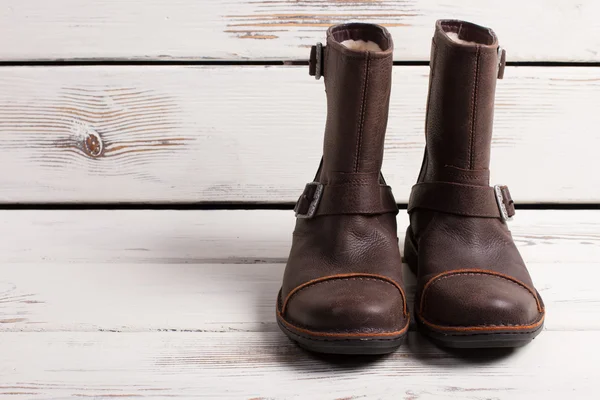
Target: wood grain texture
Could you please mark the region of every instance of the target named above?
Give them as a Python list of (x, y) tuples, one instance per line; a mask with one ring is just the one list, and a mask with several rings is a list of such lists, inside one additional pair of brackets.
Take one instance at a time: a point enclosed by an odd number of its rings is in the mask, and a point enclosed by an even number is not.
[[(18, 211), (0, 210), (0, 264), (18, 268), (18, 264), (96, 264), (101, 263), (154, 264), (282, 264), (287, 260), (295, 221), (293, 211), (263, 210), (184, 211), (130, 210), (117, 211), (103, 210), (77, 210), (60, 211), (24, 210)], [(529, 262), (547, 265), (563, 263), (566, 257), (569, 265), (593, 263), (600, 260), (600, 212), (577, 210), (519, 210), (509, 226), (522, 255)], [(403, 249), (404, 234), (409, 221), (405, 210), (400, 210), (397, 219), (400, 245)]]
[[(143, 264), (121, 263), (97, 264), (38, 264), (1, 265), (0, 310), (0, 332), (47, 332), (66, 331), (89, 332), (146, 332), (167, 331), (190, 332), (273, 332), (278, 330), (275, 320), (275, 301), (280, 288), (285, 264)], [(534, 281), (546, 305), (547, 313), (544, 330), (549, 331), (600, 331), (600, 295), (596, 284), (600, 278), (600, 262), (569, 265), (565, 271), (566, 260), (561, 264), (545, 264), (526, 261)], [(416, 281), (406, 267), (404, 273), (409, 306), (412, 310)]]
[[(77, 398), (113, 399), (118, 398), (301, 399), (352, 399), (369, 398), (417, 400), (443, 399), (471, 399), (594, 398), (600, 373), (594, 364), (599, 357), (600, 297), (596, 284), (600, 276), (600, 211), (519, 211), (510, 227), (549, 311), (544, 332), (526, 347), (512, 351), (449, 352), (434, 346), (413, 330), (406, 344), (386, 358), (347, 358), (316, 356), (298, 349), (276, 327), (273, 307), (291, 237), (293, 214), (287, 211), (0, 211), (0, 333), (0, 398), (35, 400)], [(407, 272), (407, 291), (412, 298), (415, 281)], [(403, 231), (408, 221), (400, 215), (398, 231)]]
[[(0, 177), (0, 202), (94, 202), (295, 202), (303, 187), (314, 175), (321, 154), (326, 107), (322, 83), (308, 77), (306, 67), (137, 67), (7, 67), (0, 69), (0, 157), (9, 170)], [(600, 147), (600, 134), (595, 127), (600, 126), (600, 68), (568, 68), (508, 67), (504, 81), (499, 80), (492, 157), (492, 182), (508, 184), (517, 203), (556, 202), (600, 202), (600, 175), (591, 172), (599, 168), (596, 148)], [(393, 188), (397, 201), (405, 204), (420, 167), (424, 143), (423, 131), (428, 75), (428, 67), (396, 67), (383, 173)]]
[(600, 372), (593, 366), (600, 356), (597, 332), (544, 332), (528, 346), (512, 351), (446, 352), (432, 345), (416, 333), (410, 333), (408, 343), (391, 356), (378, 358), (367, 357), (357, 358), (318, 357), (300, 350), (278, 332), (256, 333), (235, 332), (225, 333), (2, 333), (0, 371), (2, 378), (0, 393), (4, 398), (32, 400), (78, 398), (110, 399), (119, 398), (299, 399), (333, 400), (373, 398), (413, 400), (446, 399), (505, 399), (516, 400), (573, 398), (580, 399), (594, 399)]
[(194, 60), (256, 60), (305, 59), (309, 56), (307, 47), (324, 38), (325, 29), (330, 25), (351, 21), (373, 22), (386, 25), (394, 35), (396, 60), (428, 60), (430, 43), (435, 19), (442, 18), (465, 19), (494, 28), (508, 52), (510, 61), (600, 61), (600, 23), (596, 17), (600, 12), (600, 4), (594, 0), (583, 0), (576, 2), (533, 0), (526, 2), (516, 0), (494, 1), (464, 0), (452, 3), (439, 0), (323, 0), (136, 0), (132, 1), (30, 0), (5, 0), (0, 14), (0, 60), (108, 59), (169, 60), (175, 59)]
[[(0, 249), (0, 332), (15, 331), (80, 331), (89, 332), (106, 331), (129, 332), (159, 331), (226, 332), (272, 332), (277, 330), (274, 320), (274, 304), (290, 245), (293, 217), (292, 212), (276, 211), (5, 211), (0, 214), (0, 233), (3, 238)], [(600, 211), (520, 211), (511, 227), (516, 241), (548, 310), (546, 331), (600, 330), (600, 295), (596, 284), (600, 276)], [(407, 292), (412, 303), (415, 280), (405, 269)], [(400, 217), (399, 232), (405, 231), (407, 221)]]

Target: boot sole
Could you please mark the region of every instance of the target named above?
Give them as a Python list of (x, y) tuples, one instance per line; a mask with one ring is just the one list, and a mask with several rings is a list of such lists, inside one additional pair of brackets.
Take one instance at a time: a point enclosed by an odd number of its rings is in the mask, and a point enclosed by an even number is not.
[(278, 325), (282, 332), (302, 348), (312, 352), (328, 354), (353, 355), (380, 355), (392, 353), (405, 342), (408, 330), (409, 322), (397, 333), (383, 334), (357, 334), (329, 333), (312, 331), (295, 326), (284, 319), (280, 312), (278, 306), (276, 312)]
[(444, 347), (453, 348), (512, 348), (521, 347), (531, 342), (543, 329), (543, 322), (537, 327), (530, 331), (510, 331), (510, 330), (499, 332), (480, 332), (476, 333), (470, 332), (449, 332), (441, 330), (435, 330), (425, 325), (417, 315), (416, 320), (418, 330), (436, 344)]
[[(509, 328), (501, 331), (483, 330), (475, 332), (467, 328), (463, 331), (436, 329), (431, 327), (421, 319), (417, 311), (417, 302), (414, 305), (414, 313), (418, 330), (436, 344), (444, 347), (455, 348), (512, 348), (524, 346), (532, 341), (543, 329), (543, 318), (538, 322), (532, 325), (530, 329), (525, 331), (521, 330), (512, 330)], [(417, 277), (418, 265), (418, 260), (416, 246), (409, 227), (406, 235), (404, 251), (404, 258), (412, 273)]]

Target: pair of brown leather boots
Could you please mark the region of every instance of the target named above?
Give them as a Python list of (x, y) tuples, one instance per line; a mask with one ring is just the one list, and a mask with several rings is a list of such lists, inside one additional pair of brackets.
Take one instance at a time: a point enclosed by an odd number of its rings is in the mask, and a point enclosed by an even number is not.
[[(410, 319), (403, 279), (396, 224), (397, 204), (380, 171), (382, 163), (391, 87), (393, 42), (388, 30), (377, 25), (353, 23), (331, 27), (328, 31), (326, 46), (318, 45), (312, 48), (309, 74), (324, 78), (327, 97), (327, 116), (323, 157), (314, 181), (307, 185), (295, 208), (297, 219), (291, 250), (277, 302), (277, 321), (284, 333), (303, 347), (316, 352), (348, 354), (377, 354), (390, 352), (400, 346), (407, 334)], [(429, 93), (425, 128), (426, 146), (422, 167), (408, 204), (410, 223), (404, 244), (405, 261), (418, 278), (413, 312), (419, 330), (439, 344), (451, 347), (515, 347), (529, 342), (541, 331), (545, 315), (544, 306), (505, 223), (514, 213), (514, 205), (506, 186), (489, 187), (489, 168), (496, 79), (503, 77), (505, 54), (492, 30), (465, 21), (441, 20), (436, 23), (431, 52)]]

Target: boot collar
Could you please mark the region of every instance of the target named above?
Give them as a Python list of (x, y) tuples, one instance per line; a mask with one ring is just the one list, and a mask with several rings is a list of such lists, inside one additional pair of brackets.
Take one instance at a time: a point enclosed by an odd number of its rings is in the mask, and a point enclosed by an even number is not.
[[(373, 24), (357, 23), (349, 23), (330, 27), (327, 32), (327, 44), (318, 43), (311, 47), (309, 62), (309, 74), (317, 79), (325, 75), (325, 61), (327, 52), (333, 51), (349, 57), (365, 57), (366, 52), (371, 59), (389, 57), (393, 51), (393, 43), (392, 38), (387, 29), (381, 26)], [(347, 40), (373, 42), (383, 50), (377, 52), (362, 50), (352, 50), (341, 43)]]

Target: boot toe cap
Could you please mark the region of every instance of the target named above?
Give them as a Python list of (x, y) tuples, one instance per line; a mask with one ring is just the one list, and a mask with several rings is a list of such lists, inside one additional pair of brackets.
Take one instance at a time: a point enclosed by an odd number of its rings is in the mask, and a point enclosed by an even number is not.
[(539, 322), (543, 315), (543, 311), (534, 291), (520, 283), (498, 274), (482, 272), (450, 273), (433, 279), (425, 286), (421, 298), (419, 313), (421, 319), (440, 328), (499, 328), (508, 330), (530, 326)]
[(286, 321), (294, 325), (314, 332), (335, 333), (371, 334), (400, 332), (406, 326), (407, 322), (405, 311), (404, 297), (395, 285), (383, 280), (364, 278), (353, 278), (349, 279), (333, 279), (319, 282), (303, 288), (292, 295), (287, 304), (284, 317)]

